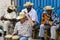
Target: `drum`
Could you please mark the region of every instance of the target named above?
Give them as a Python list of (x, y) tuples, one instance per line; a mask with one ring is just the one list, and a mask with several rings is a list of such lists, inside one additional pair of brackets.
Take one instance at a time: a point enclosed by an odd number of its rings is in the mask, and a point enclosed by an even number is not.
[(19, 40), (19, 36), (17, 35), (13, 36), (12, 35), (12, 40)]
[(7, 40), (12, 40), (12, 35), (6, 35), (5, 38)]

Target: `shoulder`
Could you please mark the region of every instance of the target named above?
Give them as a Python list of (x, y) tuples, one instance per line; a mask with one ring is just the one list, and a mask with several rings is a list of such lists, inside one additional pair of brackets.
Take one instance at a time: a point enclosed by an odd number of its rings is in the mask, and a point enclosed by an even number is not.
[(32, 10), (32, 11), (36, 13), (36, 11), (33, 7)]
[(57, 13), (53, 12), (52, 15), (57, 16), (58, 16)]
[(33, 15), (37, 15), (37, 14), (36, 10), (32, 8), (31, 13)]
[(26, 24), (30, 24), (31, 23), (27, 20), (26, 19)]
[(20, 23), (20, 21), (15, 24), (17, 25), (21, 24)]

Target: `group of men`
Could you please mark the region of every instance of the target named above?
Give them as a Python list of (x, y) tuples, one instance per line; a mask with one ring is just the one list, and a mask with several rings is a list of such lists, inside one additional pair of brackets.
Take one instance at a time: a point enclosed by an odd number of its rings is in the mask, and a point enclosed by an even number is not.
[[(15, 24), (14, 31), (12, 34), (13, 35), (17, 34), (17, 31), (19, 36), (20, 36), (20, 40), (29, 40), (27, 39), (32, 40), (32, 34), (33, 26), (37, 24), (38, 22), (37, 12), (35, 10), (32, 6), (33, 6), (33, 3), (29, 2), (26, 2), (24, 5), (24, 7), (27, 7), (21, 11), (19, 15), (19, 17), (15, 12), (15, 7), (13, 5), (9, 6), (4, 15), (0, 18), (1, 20), (0, 20), (2, 24), (5, 24), (3, 25), (4, 31), (5, 36), (8, 29), (8, 25), (9, 26), (11, 27), (12, 25), (12, 21), (13, 19), (18, 20), (20, 20)], [(56, 35), (56, 28), (57, 30), (59, 28), (59, 24), (57, 24), (59, 21), (59, 19), (57, 15), (55, 14), (57, 13), (55, 13), (51, 10), (55, 9), (50, 6), (47, 6), (43, 8), (45, 11), (46, 12), (42, 13), (42, 19), (40, 27), (40, 34), (39, 32), (41, 39), (42, 40), (44, 40), (44, 30), (46, 30), (50, 28), (51, 38), (51, 40), (55, 40), (55, 35), (56, 37), (55, 33)], [(45, 17), (47, 16), (50, 18)], [(3, 22), (2, 19), (3, 20), (4, 20)], [(47, 21), (47, 19), (48, 19), (48, 20)], [(45, 16), (45, 15), (46, 15), (46, 16)]]

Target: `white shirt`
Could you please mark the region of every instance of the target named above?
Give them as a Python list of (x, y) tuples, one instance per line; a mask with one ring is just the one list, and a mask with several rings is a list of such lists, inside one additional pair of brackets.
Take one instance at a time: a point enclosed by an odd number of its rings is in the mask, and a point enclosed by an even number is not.
[[(7, 9), (11, 4), (11, 0), (0, 0), (0, 18), (1, 20), (1, 17), (5, 15), (7, 11)], [(7, 26), (9, 23), (10, 22), (5, 22), (0, 20), (0, 24), (0, 25), (4, 27), (3, 28), (6, 32), (7, 30)]]
[(8, 27), (11, 26), (11, 22), (9, 21), (4, 21), (3, 25), (3, 29), (4, 31), (8, 31)]
[(28, 22), (30, 21), (25, 21), (22, 25), (21, 22), (18, 22), (16, 23), (14, 31), (18, 30), (16, 31), (18, 31), (18, 35), (27, 36), (31, 36), (32, 34), (32, 27), (30, 23)]
[(29, 15), (32, 20), (38, 22), (38, 19), (37, 14), (35, 10), (35, 9), (32, 8), (30, 12), (28, 13), (26, 8), (21, 11), (24, 11)]
[[(5, 18), (10, 19), (16, 18), (17, 16), (15, 12), (9, 13), (6, 11), (7, 12), (4, 16)], [(4, 21), (4, 26), (3, 24), (4, 31), (7, 31), (9, 26), (11, 26), (11, 21), (7, 20), (9, 21)]]
[(17, 17), (16, 13), (14, 12), (10, 13), (6, 13), (4, 17), (8, 19), (12, 19)]

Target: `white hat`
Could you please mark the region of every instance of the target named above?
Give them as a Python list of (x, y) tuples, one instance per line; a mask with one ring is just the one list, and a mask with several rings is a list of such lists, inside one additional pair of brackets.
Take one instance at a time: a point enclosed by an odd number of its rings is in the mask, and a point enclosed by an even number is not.
[(29, 2), (27, 2), (23, 5), (26, 7), (30, 6), (31, 5), (32, 7), (33, 3)]
[(15, 19), (21, 19), (25, 17), (25, 13), (24, 12), (20, 12), (19, 16)]
[(12, 4), (10, 7), (9, 5), (9, 9), (14, 10), (15, 8), (14, 4), (13, 6)]
[(6, 35), (5, 38), (12, 38), (12, 35), (8, 34), (10, 35)]
[(20, 36), (16, 35), (11, 38), (13, 39), (19, 39), (19, 37)]
[(46, 6), (42, 9), (45, 10), (52, 10), (55, 9), (50, 6)]

